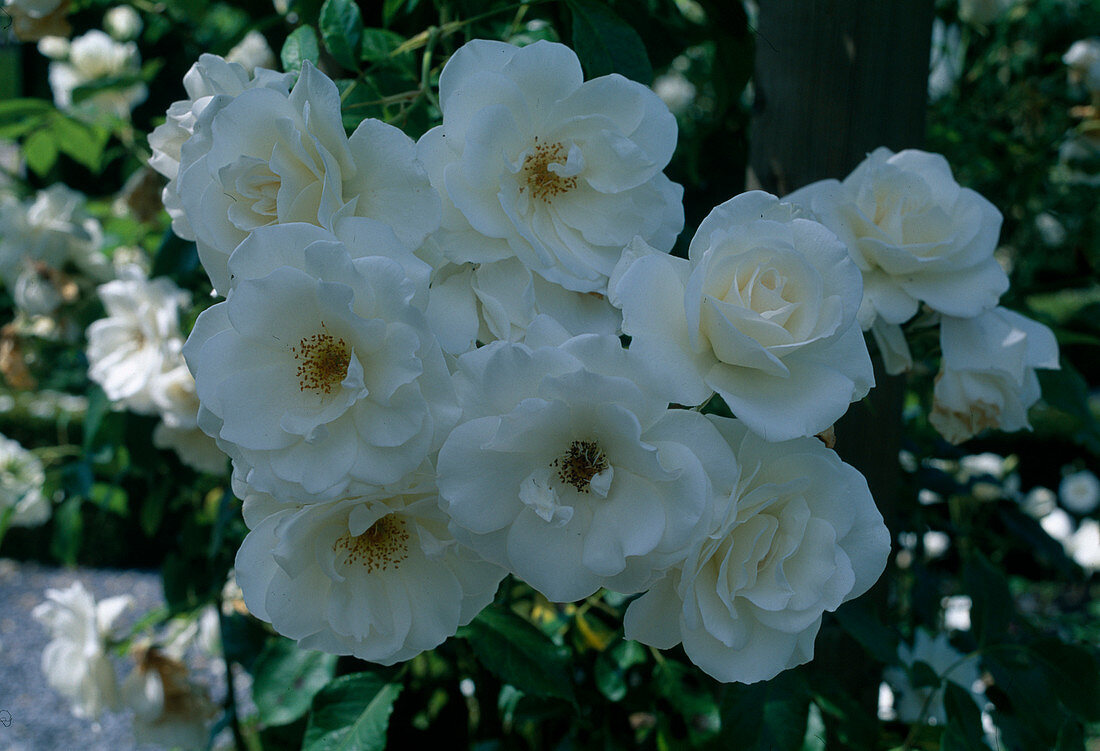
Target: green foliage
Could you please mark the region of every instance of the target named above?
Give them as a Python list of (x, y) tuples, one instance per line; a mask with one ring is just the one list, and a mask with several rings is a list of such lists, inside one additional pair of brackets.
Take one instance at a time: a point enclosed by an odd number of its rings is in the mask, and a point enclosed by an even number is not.
[(652, 82), (653, 72), (644, 44), (636, 31), (608, 7), (594, 0), (566, 0), (572, 14), (573, 35), (572, 42), (586, 74), (590, 78), (615, 73), (645, 84)]
[(394, 703), (402, 689), (402, 685), (388, 682), (380, 676), (369, 673), (359, 673), (337, 679), (320, 691), (315, 697), (307, 728), (303, 747), (304, 751), (380, 751), (386, 747), (386, 731)]
[(300, 649), (295, 642), (281, 638), (273, 638), (258, 658), (253, 668), (256, 679), (253, 685), (253, 698), (258, 709), (260, 722), (268, 726), (286, 725), (304, 717), (309, 710), (316, 694), (333, 679), (336, 665), (336, 656), (325, 653)]

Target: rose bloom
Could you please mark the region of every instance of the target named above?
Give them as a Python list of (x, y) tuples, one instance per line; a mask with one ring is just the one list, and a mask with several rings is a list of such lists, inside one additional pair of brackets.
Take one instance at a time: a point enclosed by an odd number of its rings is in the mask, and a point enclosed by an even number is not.
[(162, 193), (163, 202), (173, 220), (173, 230), (182, 237), (190, 238), (194, 237), (183, 211), (178, 192), (178, 178), (181, 148), (194, 131), (197, 117), (217, 97), (233, 98), (250, 88), (267, 87), (288, 97), (292, 78), (291, 74), (259, 69), (251, 73), (240, 64), (228, 61), (216, 55), (204, 53), (183, 77), (183, 86), (189, 98), (171, 103), (166, 115), (166, 121), (151, 132), (149, 139), (152, 155), (149, 160), (149, 165), (169, 180)]
[(98, 222), (85, 211), (85, 195), (58, 183), (38, 192), (32, 200), (0, 202), (0, 277), (13, 293), (18, 279), (28, 271), (44, 267), (49, 270), (75, 272), (96, 281), (105, 281), (111, 277), (111, 264), (101, 251), (102, 231)]
[(412, 251), (439, 225), (439, 200), (415, 154), (415, 144), (398, 129), (374, 119), (363, 120), (349, 139), (341, 122), (340, 95), (334, 82), (307, 62), (289, 96), (269, 86), (252, 86), (234, 97), (215, 97), (198, 114), (191, 137), (181, 146), (177, 190), (183, 212), (198, 247), (200, 258), (218, 293), (225, 294), (229, 287), (227, 263), (230, 254), (254, 229), (271, 224), (302, 222), (332, 229), (340, 216), (369, 217), (385, 225)]
[(141, 62), (137, 46), (132, 42), (118, 43), (103, 31), (94, 29), (71, 42), (68, 62), (54, 61), (49, 64), (49, 80), (56, 104), (59, 109), (94, 118), (105, 112), (119, 119), (128, 120), (132, 108), (144, 101), (148, 93), (146, 85), (140, 82), (120, 87), (114, 87), (94, 93), (78, 103), (73, 100), (73, 91), (80, 86), (115, 77), (137, 76), (140, 72)]
[(14, 526), (35, 526), (45, 523), (51, 514), (51, 504), (42, 492), (45, 476), (42, 461), (16, 441), (0, 435), (0, 518), (11, 511), (8, 523)]
[(903, 324), (917, 312), (920, 301), (949, 316), (972, 317), (995, 305), (1008, 286), (1007, 276), (994, 257), (1002, 220), (999, 210), (975, 191), (958, 186), (944, 157), (913, 149), (895, 153), (881, 146), (873, 152), (843, 181), (826, 180), (813, 183), (787, 196), (784, 201), (804, 205), (848, 246), (850, 254), (863, 275), (864, 297), (860, 312), (861, 327), (868, 331), (877, 315), (890, 325)]
[(612, 301), (623, 310), (623, 332), (633, 337), (631, 346), (661, 374), (668, 400), (686, 405), (701, 405), (716, 391), (739, 419), (770, 441), (823, 432), (847, 410), (849, 403), (865, 396), (874, 382), (872, 366), (856, 317), (861, 297), (860, 275), (841, 242), (820, 223), (797, 217), (794, 208), (765, 193), (756, 191), (739, 195), (714, 209), (699, 227), (685, 260), (660, 253), (625, 254), (613, 277)]
[(183, 351), (195, 379), (200, 402), (199, 425), (230, 455), (253, 489), (281, 497), (338, 496), (352, 480), (382, 485), (397, 481), (419, 465), (438, 446), (459, 413), (442, 353), (413, 299), (417, 289), (400, 263), (382, 255), (351, 259), (348, 248), (385, 249), (386, 238), (399, 252), (403, 247), (384, 226), (365, 220), (368, 227), (389, 233), (358, 237), (370, 241), (345, 245), (325, 229), (307, 224), (280, 224), (257, 229), (234, 253), (226, 271), (234, 284), (227, 299), (201, 313)]
[(943, 357), (941, 370), (935, 380), (933, 410), (928, 420), (949, 442), (960, 443), (989, 428), (1013, 431), (1029, 427), (1026, 410), (1040, 398), (1041, 391), (1035, 369), (1059, 369), (1057, 343), (1050, 329), (1015, 312), (998, 307), (971, 318), (942, 317), (940, 334)]
[(87, 330), (87, 355), (89, 363), (89, 378), (100, 385), (110, 400), (138, 413), (153, 414), (157, 411), (153, 396), (154, 381), (177, 363), (183, 344), (179, 323), (179, 310), (189, 304), (190, 296), (167, 278), (147, 279), (136, 277), (114, 280), (96, 289), (106, 309), (107, 317), (93, 322)]
[(300, 647), (344, 654), (387, 665), (402, 661), (441, 644), (489, 604), (506, 572), (457, 543), (447, 529), (447, 517), (440, 509), (431, 464), (427, 464), (388, 488), (356, 485), (341, 498), (325, 503), (280, 502), (264, 494), (251, 493), (237, 481), (235, 490), (244, 500), (244, 518), (251, 529), (237, 555), (234, 569), (249, 611), (287, 637), (298, 640)]
[(810, 661), (823, 614), (864, 593), (882, 574), (890, 549), (890, 537), (862, 475), (813, 437), (782, 443), (766, 443), (735, 420), (708, 416), (736, 454), (736, 463), (705, 461), (715, 488), (709, 528), (699, 535), (679, 563), (647, 593), (629, 605), (624, 620), (626, 637), (666, 650), (681, 642), (690, 660), (718, 681), (751, 683), (772, 678), (781, 671)]
[(642, 382), (646, 363), (621, 347), (616, 336), (581, 335), (559, 345), (535, 348), (499, 341), (459, 357), (455, 384), (464, 408), (463, 419), (440, 448), (437, 469), (441, 501), (457, 538), (488, 559), (503, 565), (554, 602), (581, 600), (603, 586), (622, 592), (639, 592), (692, 540), (710, 491), (697, 454), (721, 450), (721, 438), (704, 418), (693, 411), (671, 410)]
[(565, 45), (542, 41), (521, 48), (495, 41), (474, 40), (461, 47), (445, 65), (439, 81), (443, 124), (427, 132), (418, 142), (418, 152), (444, 202), (443, 226), (436, 238), (450, 262), (481, 264), (515, 257), (546, 280), (577, 292), (605, 293), (607, 280), (623, 249), (636, 235), (661, 250), (669, 250), (683, 225), (682, 190), (661, 174), (676, 145), (676, 121), (662, 101), (647, 87), (614, 74), (585, 82), (577, 55)]
[(118, 685), (115, 670), (106, 652), (106, 642), (118, 617), (133, 603), (129, 595), (113, 597), (98, 602), (78, 581), (65, 590), (52, 589), (46, 590), (46, 601), (35, 607), (31, 615), (48, 629), (51, 639), (43, 651), (42, 667), (49, 685), (71, 702), (73, 715), (83, 718), (95, 718), (105, 709), (115, 709), (118, 704)]

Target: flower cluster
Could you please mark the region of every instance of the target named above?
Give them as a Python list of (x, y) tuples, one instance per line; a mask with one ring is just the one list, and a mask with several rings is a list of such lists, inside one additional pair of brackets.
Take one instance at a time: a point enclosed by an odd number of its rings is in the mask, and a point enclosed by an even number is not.
[(990, 427), (1013, 431), (1028, 426), (1026, 410), (1040, 398), (1036, 369), (1058, 369), (1058, 348), (1052, 332), (1041, 324), (998, 306), (999, 297), (1009, 288), (1008, 276), (995, 257), (1002, 218), (1000, 212), (977, 192), (957, 185), (943, 156), (912, 149), (895, 153), (883, 147), (875, 150), (843, 181), (823, 180), (797, 190), (784, 200), (804, 207), (843, 241), (863, 276), (864, 292), (858, 316), (862, 329), (872, 333), (889, 373), (902, 373), (913, 365), (902, 325), (914, 319), (923, 306), (927, 322), (939, 321), (943, 365), (936, 381), (931, 422), (950, 442), (959, 443)]
[[(949, 386), (1009, 417), (995, 423), (1017, 428), (1033, 395), (1034, 368), (1051, 364), (1048, 343), (1032, 324), (994, 306), (1008, 281), (992, 257), (1000, 219), (988, 201), (955, 185), (942, 158), (915, 152), (877, 153), (847, 182), (789, 203), (759, 191), (737, 196), (715, 208), (700, 225), (683, 259), (669, 254), (683, 224), (682, 189), (663, 174), (676, 143), (676, 119), (652, 90), (615, 74), (585, 81), (575, 53), (543, 40), (525, 47), (475, 40), (456, 51), (439, 76), (442, 123), (416, 141), (370, 118), (346, 135), (335, 83), (306, 62), (298, 79), (204, 55), (185, 78), (188, 99), (175, 103), (151, 141), (154, 167), (171, 180), (164, 193), (176, 233), (194, 242), (220, 300), (201, 314), (181, 351), (195, 380), (199, 425), (233, 461), (233, 485), (250, 531), (236, 558), (237, 577), (250, 611), (302, 645), (391, 665), (439, 644), (478, 614), (510, 572), (556, 603), (579, 600), (603, 588), (639, 596), (626, 611), (626, 635), (662, 649), (681, 643), (694, 663), (721, 681), (756, 682), (809, 660), (823, 614), (868, 590), (885, 567), (890, 538), (863, 477), (814, 436), (825, 431), (875, 384), (863, 329), (898, 344), (899, 326), (925, 301), (944, 317), (945, 359), (957, 374)], [(987, 344), (988, 363), (947, 353), (971, 326), (999, 324), (1024, 332)], [(978, 377), (1006, 384), (1001, 402), (966, 391)]]

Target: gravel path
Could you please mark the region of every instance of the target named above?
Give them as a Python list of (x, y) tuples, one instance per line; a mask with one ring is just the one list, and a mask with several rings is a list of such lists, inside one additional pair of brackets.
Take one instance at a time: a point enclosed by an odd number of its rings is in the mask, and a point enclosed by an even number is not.
[[(48, 641), (47, 631), (30, 615), (33, 608), (44, 600), (44, 591), (49, 588), (65, 588), (79, 580), (97, 600), (127, 593), (134, 598), (134, 605), (118, 622), (125, 628), (148, 610), (164, 602), (159, 574), (153, 572), (55, 568), (32, 563), (0, 559), (0, 749), (7, 751), (64, 751), (80, 749), (111, 751), (148, 747), (135, 745), (129, 714), (105, 712), (96, 722), (72, 717), (69, 702), (48, 686), (40, 664), (43, 649)], [(221, 680), (213, 675), (208, 663), (195, 672), (197, 678), (213, 688), (215, 695), (224, 693)], [(130, 666), (118, 665), (120, 681)]]

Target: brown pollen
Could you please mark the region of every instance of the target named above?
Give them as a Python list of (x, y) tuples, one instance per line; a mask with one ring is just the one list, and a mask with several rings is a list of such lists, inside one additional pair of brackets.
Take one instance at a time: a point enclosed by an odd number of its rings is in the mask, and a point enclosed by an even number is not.
[(588, 493), (591, 480), (595, 476), (609, 467), (606, 457), (596, 441), (586, 440), (575, 440), (570, 443), (568, 450), (560, 457), (554, 460), (551, 466), (557, 468), (559, 479), (564, 483), (571, 485), (580, 492)]
[(322, 321), (322, 332), (302, 338), (298, 346), (290, 348), (295, 360), (299, 362), (296, 372), (301, 391), (313, 391), (317, 393), (331, 394), (333, 389), (346, 377), (351, 356), (350, 349), (342, 338), (337, 338), (328, 333)]
[(347, 553), (345, 563), (363, 565), (368, 573), (398, 568), (403, 560), (407, 560), (409, 535), (406, 522), (390, 514), (379, 519), (369, 528), (358, 536), (353, 536), (348, 533), (337, 539), (333, 546), (334, 553), (343, 548)]
[(577, 177), (565, 177), (549, 169), (551, 164), (566, 164), (568, 151), (560, 142), (549, 144), (539, 141), (536, 135), (533, 152), (526, 156), (522, 169), (525, 184), (520, 186), (520, 191), (529, 190), (532, 197), (547, 202), (554, 197), (577, 187)]

